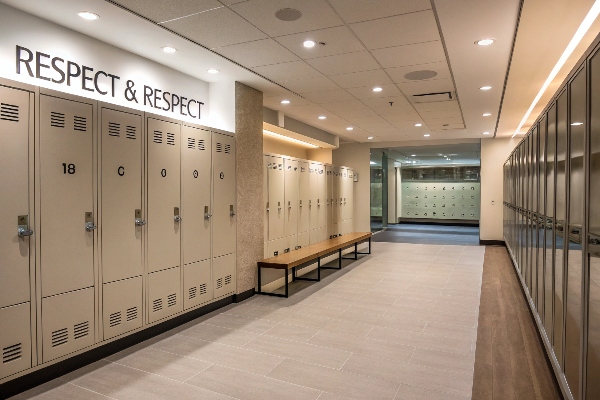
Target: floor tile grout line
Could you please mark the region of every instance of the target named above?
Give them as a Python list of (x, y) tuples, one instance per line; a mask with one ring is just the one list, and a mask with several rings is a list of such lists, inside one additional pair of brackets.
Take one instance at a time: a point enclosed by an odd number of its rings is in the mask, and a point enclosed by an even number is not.
[(70, 382), (67, 381), (66, 383), (70, 385), (72, 385), (87, 391), (97, 394), (110, 399), (117, 400), (119, 400), (118, 399), (101, 393), (77, 384)]

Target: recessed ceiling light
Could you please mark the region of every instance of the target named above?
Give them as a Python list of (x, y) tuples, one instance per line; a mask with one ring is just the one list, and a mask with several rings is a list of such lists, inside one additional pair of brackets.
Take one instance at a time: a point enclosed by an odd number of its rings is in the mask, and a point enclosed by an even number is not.
[(291, 102), (288, 100), (283, 100), (279, 103), (284, 104), (288, 104)]
[(353, 130), (353, 127), (348, 127), (345, 129), (349, 131)]
[(412, 153), (411, 157), (415, 157), (417, 155), (413, 154)]
[(212, 68), (208, 69), (207, 72), (211, 74), (215, 74), (219, 73), (219, 70)]
[(371, 136), (367, 137), (368, 140), (372, 140), (373, 138), (373, 136)]
[(311, 48), (315, 46), (316, 44), (316, 42), (312, 40), (306, 40), (303, 42), (303, 46), (307, 48)]
[(570, 124), (573, 126), (578, 126), (583, 125), (583, 122), (574, 122)]
[(166, 53), (174, 53), (178, 50), (176, 48), (168, 46), (164, 46), (166, 47), (162, 47), (162, 50)]
[(318, 119), (322, 120), (326, 119), (326, 116), (319, 116)]
[(430, 137), (430, 134), (424, 134), (424, 137)]
[(442, 154), (438, 154), (438, 156), (444, 156)]
[(417, 123), (416, 125), (415, 123), (415, 127), (420, 127), (423, 125), (421, 123)]
[(380, 87), (374, 87), (372, 90), (372, 91), (377, 92), (381, 92), (383, 89)]
[(85, 11), (81, 12), (79, 12), (78, 15), (79, 16), (84, 19), (89, 20), (95, 20), (99, 19), (99, 15), (96, 14), (91, 12)]
[(489, 39), (484, 39), (478, 40), (474, 43), (481, 46), (487, 46), (493, 44), (495, 41), (495, 39), (493, 39), (487, 38)]
[(481, 134), (488, 135), (491, 133), (487, 131), (485, 132), (484, 132)]
[(375, 165), (376, 163), (372, 161), (370, 161), (371, 166), (372, 165)]
[(480, 90), (486, 91), (491, 89), (493, 87), (489, 86), (482, 86), (484, 87), (480, 87)]
[(487, 116), (491, 116), (491, 113), (483, 113), (482, 116), (487, 117)]

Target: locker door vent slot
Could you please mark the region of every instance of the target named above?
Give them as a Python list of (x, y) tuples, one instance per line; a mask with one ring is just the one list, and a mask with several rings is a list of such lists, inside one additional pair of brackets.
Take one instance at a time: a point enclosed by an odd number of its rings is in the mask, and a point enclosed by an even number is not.
[(128, 309), (127, 310), (127, 321), (131, 321), (137, 319), (138, 315), (137, 307), (133, 307)]
[(65, 127), (65, 116), (63, 113), (55, 112), (51, 112), (51, 125), (52, 127), (63, 128)]
[(177, 303), (177, 295), (175, 294), (170, 294), (172, 295), (168, 295), (167, 299), (168, 307), (175, 306)]
[(196, 287), (193, 287), (189, 288), (189, 299), (192, 299), (196, 297), (197, 293), (197, 289)]
[(223, 278), (219, 278), (218, 280), (217, 278), (217, 283), (216, 288), (219, 289), (223, 287)]
[(82, 117), (74, 116), (74, 130), (86, 132), (87, 130), (87, 119), (84, 117)]
[(231, 145), (227, 144), (226, 143), (224, 152), (227, 154), (231, 154)]
[(109, 321), (109, 326), (112, 327), (117, 326), (121, 324), (121, 313), (120, 311), (115, 313), (110, 314)]
[(175, 135), (172, 133), (167, 133), (167, 144), (170, 145), (175, 145)]
[(207, 284), (201, 284), (199, 287), (200, 291), (199, 289), (200, 295), (203, 295), (207, 293)]
[(52, 332), (52, 347), (56, 347), (64, 344), (67, 343), (68, 339), (68, 330), (67, 328), (63, 328), (56, 331)]
[(195, 147), (195, 139), (193, 138), (188, 138), (187, 148), (188, 147), (190, 149), (194, 149)]
[(137, 128), (134, 126), (126, 126), (126, 138), (129, 139), (136, 139), (137, 132)]
[(22, 354), (22, 345), (23, 344), (19, 343), (3, 348), (3, 363), (8, 363), (17, 359), (21, 358)]
[(4, 103), (0, 103), (0, 119), (3, 120), (15, 122), (19, 122), (19, 106)]
[(201, 150), (205, 150), (205, 141), (203, 139), (199, 139), (198, 142), (198, 149)]
[(232, 280), (232, 276), (230, 275), (229, 275), (225, 277), (225, 285), (229, 285), (230, 284)]
[(153, 302), (153, 312), (156, 312), (162, 310), (162, 299), (155, 299)]
[(87, 336), (89, 333), (89, 322), (85, 322), (77, 324), (74, 325), (74, 339), (78, 339)]
[(120, 124), (118, 123), (109, 122), (108, 127), (109, 136), (118, 137), (120, 137)]
[(163, 141), (163, 136), (161, 131), (159, 131), (155, 130), (153, 134), (153, 142), (156, 143), (161, 144)]
[(216, 143), (216, 152), (223, 152), (223, 145), (220, 143)]

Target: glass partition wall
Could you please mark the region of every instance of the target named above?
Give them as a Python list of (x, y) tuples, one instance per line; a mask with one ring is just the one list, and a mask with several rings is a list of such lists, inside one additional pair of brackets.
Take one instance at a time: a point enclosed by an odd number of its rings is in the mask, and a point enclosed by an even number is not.
[(564, 395), (571, 399), (600, 399), (600, 56), (596, 48), (575, 70), (504, 164), (504, 234), (506, 243)]

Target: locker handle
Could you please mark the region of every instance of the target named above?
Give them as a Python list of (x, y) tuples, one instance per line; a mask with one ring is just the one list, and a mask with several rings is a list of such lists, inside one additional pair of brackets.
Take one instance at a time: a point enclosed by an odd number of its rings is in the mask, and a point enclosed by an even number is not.
[(233, 205), (230, 205), (230, 217), (232, 217), (236, 215), (233, 208)]
[(204, 211), (204, 217), (205, 219), (209, 219), (213, 216), (209, 212), (208, 206), (205, 206)]
[(86, 230), (88, 231), (92, 231), (98, 228), (97, 227), (93, 222), (86, 222), (85, 225)]
[(136, 218), (135, 221), (135, 225), (138, 226), (142, 226), (146, 225), (147, 222), (140, 218)]
[(182, 217), (180, 215), (180, 211), (179, 207), (174, 207), (174, 220), (175, 222), (179, 222), (182, 221)]
[(22, 238), (25, 237), (31, 236), (33, 235), (33, 231), (32, 230), (21, 227), (19, 227), (18, 230), (18, 236)]
[(21, 215), (19, 216), (18, 217), (18, 236), (22, 238), (26, 237), (31, 236), (33, 235), (33, 231), (29, 229), (29, 225), (28, 220), (29, 220), (28, 215)]
[(174, 217), (174, 221), (178, 222), (182, 221), (182, 217), (178, 215), (177, 215), (175, 216)]

